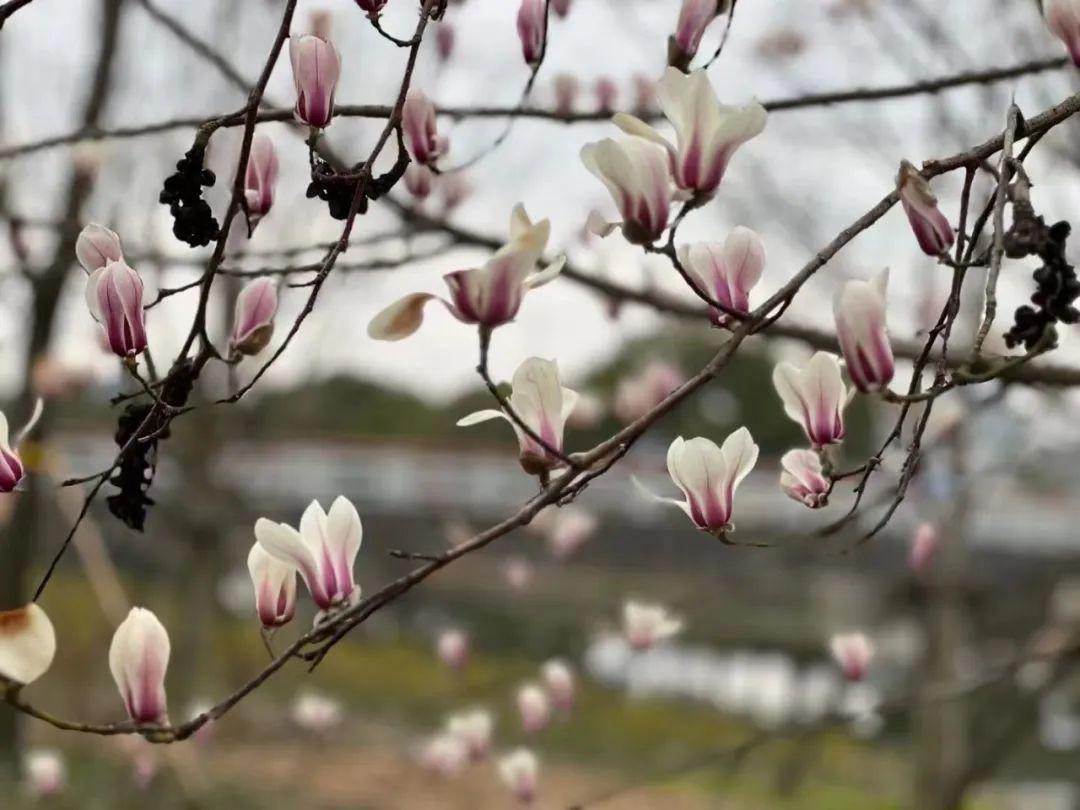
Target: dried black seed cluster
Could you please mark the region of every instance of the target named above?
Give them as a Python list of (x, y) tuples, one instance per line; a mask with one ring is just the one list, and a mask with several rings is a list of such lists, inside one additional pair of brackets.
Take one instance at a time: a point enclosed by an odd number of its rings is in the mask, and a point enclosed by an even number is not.
[(213, 186), (216, 180), (214, 173), (204, 167), (205, 147), (197, 145), (192, 147), (176, 165), (177, 172), (166, 178), (159, 199), (162, 204), (169, 205), (174, 220), (173, 233), (180, 240), (194, 247), (207, 245), (219, 236), (219, 226), (208, 203), (202, 198), (202, 188)]
[(1043, 261), (1043, 265), (1032, 274), (1037, 287), (1031, 298), (1033, 306), (1023, 305), (1015, 311), (1015, 323), (1005, 335), (1006, 344), (1011, 348), (1022, 343), (1030, 351), (1043, 339), (1047, 329), (1055, 323), (1074, 324), (1080, 321), (1080, 311), (1073, 304), (1080, 295), (1080, 284), (1074, 268), (1065, 258), (1067, 240), (1071, 232), (1071, 225), (1063, 220), (1047, 227), (1042, 216), (1035, 215), (1029, 200), (1021, 198), (1013, 203), (1013, 224), (1005, 238), (1005, 252), (1010, 259), (1036, 255)]
[[(147, 495), (156, 471), (158, 441), (169, 436), (166, 414), (158, 413), (139, 434), (143, 436), (155, 436), (151, 440), (143, 442), (136, 441), (128, 452), (124, 454), (110, 481), (120, 491), (106, 499), (110, 512), (127, 526), (138, 531), (143, 531), (148, 508), (156, 502)], [(160, 393), (161, 401), (180, 408), (187, 400), (194, 386), (195, 378), (191, 362), (188, 360), (173, 368)], [(133, 403), (128, 405), (119, 417), (115, 440), (119, 447), (124, 448), (150, 415), (154, 405), (147, 403)]]
[[(349, 214), (359, 178), (347, 178), (340, 175), (325, 161), (316, 158), (312, 164), (311, 181), (306, 191), (306, 197), (320, 199), (327, 203), (330, 215), (335, 219), (346, 220)], [(359, 213), (366, 212), (366, 199), (361, 201)]]

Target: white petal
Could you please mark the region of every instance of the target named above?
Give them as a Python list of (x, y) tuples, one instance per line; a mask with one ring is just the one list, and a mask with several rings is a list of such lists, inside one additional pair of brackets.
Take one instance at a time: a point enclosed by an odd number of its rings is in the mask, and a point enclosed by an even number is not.
[[(25, 425), (19, 430), (14, 439), (14, 445), (17, 449), (38, 423), (43, 413), (43, 399), (38, 397), (35, 401), (32, 413)], [(0, 444), (6, 444), (7, 438), (7, 429), (6, 420), (4, 420), (3, 430), (3, 434), (0, 438)]]
[(350, 566), (359, 551), (362, 541), (362, 524), (355, 506), (344, 496), (339, 495), (332, 504), (327, 517), (327, 539), (333, 553), (342, 557)]
[(727, 475), (730, 476), (732, 489), (736, 488), (756, 464), (759, 453), (759, 448), (754, 442), (748, 429), (744, 426), (732, 433), (725, 441), (721, 449), (727, 468)]
[(425, 304), (437, 297), (427, 293), (415, 293), (406, 296), (388, 306), (374, 317), (369, 324), (367, 330), (368, 336), (376, 340), (395, 341), (400, 340), (416, 332), (423, 322), (423, 311)]
[(468, 415), (460, 419), (455, 425), (461, 427), (470, 426), (495, 419), (505, 419), (510, 422), (508, 417), (500, 410), (490, 409), (485, 409)]
[(536, 288), (544, 285), (555, 279), (562, 271), (566, 263), (566, 259), (565, 255), (560, 255), (550, 264), (542, 270), (532, 274), (525, 279), (524, 285), (529, 288)]
[(21, 608), (0, 612), (0, 679), (23, 685), (29, 684), (43, 675), (51, 665), (56, 651), (55, 631), (51, 622), (43, 610), (34, 602)]

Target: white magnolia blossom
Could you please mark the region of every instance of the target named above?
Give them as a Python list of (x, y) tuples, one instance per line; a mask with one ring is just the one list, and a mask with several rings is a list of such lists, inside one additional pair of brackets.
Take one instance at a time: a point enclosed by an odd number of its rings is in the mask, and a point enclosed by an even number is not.
[(38, 748), (28, 751), (23, 761), (24, 783), (25, 793), (34, 798), (46, 798), (62, 793), (67, 781), (67, 769), (63, 755), (55, 749)]
[(54, 628), (45, 611), (32, 601), (24, 607), (0, 612), (0, 687), (6, 682), (17, 685), (26, 685), (40, 678), (51, 666), (56, 650), (56, 641)]
[(628, 643), (633, 649), (641, 651), (649, 649), (659, 642), (675, 636), (682, 631), (684, 624), (682, 619), (671, 614), (666, 607), (658, 604), (650, 604), (627, 600), (623, 607), (623, 632)]
[[(550, 448), (562, 453), (565, 422), (577, 402), (578, 393), (562, 386), (556, 361), (529, 357), (515, 371), (509, 403), (515, 413)], [(471, 414), (458, 421), (457, 426), (469, 426), (494, 419), (505, 419), (514, 429), (520, 445), (519, 460), (523, 469), (531, 475), (548, 471), (562, 464), (562, 461), (524, 431), (502, 410), (486, 409)]]
[(474, 761), (484, 759), (489, 753), (494, 725), (494, 719), (490, 711), (478, 708), (452, 715), (446, 720), (446, 732), (459, 740), (464, 744), (470, 759)]
[[(723, 243), (698, 243), (679, 247), (677, 255), (684, 268), (695, 280), (700, 289), (714, 301), (722, 305), (728, 310), (745, 313), (750, 311), (749, 294), (762, 276), (765, 264), (765, 250), (760, 236), (753, 230), (740, 226), (732, 230)], [(710, 316), (717, 325), (725, 325), (729, 318), (722, 309), (713, 308)]]
[(859, 632), (835, 634), (830, 640), (829, 645), (830, 652), (845, 677), (852, 681), (860, 681), (865, 677), (875, 653), (874, 645), (865, 634)]
[(667, 228), (672, 194), (670, 171), (666, 154), (655, 145), (639, 138), (624, 138), (617, 140), (609, 138), (583, 146), (580, 155), (585, 167), (607, 187), (622, 217), (622, 222), (607, 222), (597, 213), (590, 214), (588, 225), (589, 231), (604, 237), (621, 225), (624, 237), (632, 243), (646, 245), (654, 243)]
[(345, 712), (343, 704), (335, 698), (313, 691), (303, 691), (297, 695), (292, 704), (291, 715), (293, 722), (301, 729), (314, 733), (324, 733), (341, 724), (345, 716)]
[(776, 365), (773, 372), (773, 384), (780, 396), (787, 416), (800, 425), (813, 446), (818, 447), (841, 442), (845, 434), (843, 411), (850, 400), (849, 392), (843, 382), (840, 363), (829, 353), (818, 351), (800, 368), (786, 361)]
[(755, 100), (743, 107), (721, 105), (704, 69), (687, 74), (675, 68), (669, 68), (656, 86), (660, 107), (677, 132), (674, 145), (650, 125), (630, 114), (618, 113), (613, 122), (628, 134), (646, 139), (663, 147), (668, 153), (672, 177), (679, 188), (699, 198), (708, 198), (716, 193), (731, 158), (738, 148), (764, 130), (767, 114), (763, 106)]
[(295, 613), (297, 569), (295, 565), (273, 556), (263, 548), (257, 541), (250, 550), (247, 561), (249, 571), (254, 587), (257, 614), (264, 627), (272, 628), (281, 626), (289, 622)]
[(551, 715), (551, 702), (547, 694), (541, 686), (535, 683), (528, 683), (519, 688), (516, 699), (523, 730), (528, 734), (533, 734), (543, 729), (549, 722)]
[(80, 232), (77, 238), (75, 250), (78, 261), (88, 275), (102, 268), (111, 261), (123, 261), (122, 245), (117, 233), (108, 228), (96, 223), (89, 223)]
[(505, 785), (509, 788), (520, 803), (525, 804), (530, 804), (535, 801), (537, 793), (539, 770), (539, 760), (531, 750), (526, 748), (519, 748), (500, 758), (497, 764), (498, 772)]
[(288, 525), (261, 518), (255, 523), (255, 535), (258, 542), (269, 555), (295, 567), (303, 578), (316, 605), (324, 612), (344, 605), (357, 603), (361, 590), (354, 582), (353, 565), (362, 543), (362, 525), (359, 516), (351, 501), (340, 495), (332, 504), (329, 512), (325, 512), (317, 500), (311, 502), (302, 515), (299, 531)]
[(541, 668), (541, 674), (555, 708), (562, 712), (568, 712), (574, 705), (576, 686), (574, 673), (569, 665), (561, 659), (551, 659), (543, 664)]
[(455, 670), (463, 667), (468, 660), (469, 652), (469, 640), (467, 635), (464, 631), (457, 629), (450, 629), (441, 633), (436, 642), (436, 651), (439, 658), (445, 665)]
[(837, 335), (852, 382), (859, 391), (869, 393), (885, 389), (893, 378), (895, 366), (886, 320), (886, 295), (889, 272), (886, 268), (869, 281), (858, 279), (845, 282), (836, 293), (833, 306)]
[(812, 509), (827, 505), (831, 482), (825, 474), (820, 456), (816, 451), (804, 449), (796, 449), (786, 452), (781, 461), (780, 487), (789, 497)]
[(449, 733), (440, 733), (429, 739), (422, 747), (419, 758), (423, 767), (433, 773), (441, 777), (450, 777), (458, 773), (469, 760), (468, 748), (465, 742), (453, 734)]
[(667, 468), (673, 481), (683, 493), (685, 500), (657, 496), (637, 484), (650, 498), (676, 506), (684, 511), (699, 529), (721, 538), (735, 529), (732, 520), (735, 490), (757, 462), (759, 450), (747, 428), (741, 427), (726, 438), (721, 447), (705, 437), (696, 437), (688, 440), (678, 437), (671, 443), (667, 456)]

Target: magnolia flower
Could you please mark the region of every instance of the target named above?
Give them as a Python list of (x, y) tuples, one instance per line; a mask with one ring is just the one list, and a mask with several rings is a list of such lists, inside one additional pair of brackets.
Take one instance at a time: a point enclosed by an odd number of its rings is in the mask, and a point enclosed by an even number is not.
[(718, 0), (684, 0), (681, 7), (674, 34), (668, 40), (668, 58), (669, 64), (684, 71), (697, 53), (704, 32), (719, 12)]
[(667, 226), (670, 211), (671, 179), (668, 160), (663, 151), (653, 144), (639, 138), (627, 138), (616, 140), (608, 138), (584, 146), (581, 151), (581, 159), (588, 170), (606, 185), (623, 219), (621, 223), (611, 223), (594, 214), (590, 215), (589, 228), (595, 234), (605, 236), (621, 225), (624, 238), (636, 244), (650, 244), (660, 237)]
[(443, 733), (431, 738), (423, 747), (420, 753), (421, 764), (428, 770), (442, 777), (450, 777), (460, 771), (468, 759), (469, 755), (466, 743), (451, 733)]
[(539, 762), (535, 754), (527, 748), (519, 748), (499, 759), (497, 764), (500, 777), (506, 786), (511, 790), (518, 801), (523, 804), (530, 804), (536, 799), (539, 767)]
[(780, 487), (789, 497), (812, 509), (826, 506), (831, 485), (828, 478), (824, 473), (820, 456), (812, 450), (802, 449), (795, 449), (787, 452), (781, 459)]
[(528, 734), (533, 734), (543, 729), (549, 723), (551, 712), (551, 704), (546, 692), (537, 684), (529, 683), (521, 687), (517, 693), (517, 703), (523, 730)]
[(345, 715), (344, 707), (340, 701), (332, 697), (312, 691), (303, 691), (294, 698), (291, 710), (292, 721), (300, 728), (306, 731), (318, 734), (322, 734), (341, 724)]
[(444, 20), (436, 29), (436, 41), (437, 51), (440, 61), (444, 62), (448, 60), (453, 52), (456, 41), (456, 32), (453, 26)]
[(40, 748), (28, 751), (23, 762), (25, 792), (32, 797), (37, 798), (56, 796), (62, 792), (66, 784), (67, 772), (65, 762), (61, 753), (53, 749)]
[(533, 577), (533, 568), (531, 563), (523, 557), (513, 557), (506, 560), (501, 566), (503, 575), (508, 586), (515, 591), (524, 591), (530, 584)]
[(813, 446), (818, 447), (841, 442), (845, 434), (843, 411), (850, 398), (842, 378), (839, 362), (830, 354), (819, 351), (801, 369), (788, 362), (777, 363), (773, 372), (773, 384), (781, 398), (786, 415), (800, 425)]
[(677, 506), (687, 514), (698, 528), (721, 538), (735, 528), (731, 521), (736, 488), (751, 470), (757, 461), (759, 450), (746, 427), (741, 427), (726, 438), (721, 448), (705, 437), (696, 437), (686, 441), (680, 436), (671, 443), (667, 456), (667, 465), (670, 476), (685, 496), (686, 501), (654, 495), (646, 491), (654, 499)]
[(833, 306), (838, 339), (853, 383), (860, 392), (869, 393), (885, 389), (894, 375), (894, 359), (886, 324), (886, 294), (889, 270), (885, 269), (871, 281), (853, 280), (844, 283), (836, 293)]
[(253, 230), (259, 222), (271, 210), (279, 171), (279, 164), (272, 140), (262, 132), (256, 132), (252, 140), (245, 175), (245, 201), (249, 229)]
[(250, 550), (247, 562), (249, 571), (255, 590), (256, 610), (263, 626), (269, 628), (279, 627), (291, 621), (295, 612), (297, 570), (294, 565), (271, 556), (257, 541)]
[(23, 607), (0, 612), (0, 686), (6, 684), (25, 686), (40, 678), (50, 667), (56, 652), (55, 630), (46, 613), (34, 602)]
[[(573, 409), (578, 397), (577, 393), (562, 386), (556, 361), (529, 357), (515, 371), (509, 403), (516, 415), (552, 450), (562, 452), (565, 421)], [(519, 461), (523, 469), (531, 475), (542, 473), (560, 465), (561, 460), (524, 431), (503, 410), (487, 409), (470, 414), (457, 422), (458, 427), (469, 426), (497, 418), (505, 419), (514, 429), (520, 445)]]
[(89, 274), (103, 267), (110, 261), (123, 261), (122, 247), (119, 236), (113, 231), (96, 223), (90, 223), (81, 230), (77, 238), (75, 250), (78, 261), (85, 271)]
[(410, 154), (416, 162), (425, 165), (432, 165), (448, 151), (449, 145), (447, 137), (438, 135), (435, 106), (420, 88), (411, 88), (408, 93), (402, 111), (402, 123), (406, 144)]
[(482, 709), (476, 709), (453, 715), (448, 718), (446, 724), (446, 733), (463, 743), (470, 759), (475, 762), (484, 759), (490, 750), (494, 720), (492, 715), (489, 711)]
[(13, 492), (25, 477), (25, 466), (22, 461), (18, 448), (40, 419), (43, 409), (43, 401), (39, 398), (35, 402), (34, 410), (26, 424), (15, 434), (14, 439), (10, 439), (8, 422), (6, 416), (0, 411), (0, 493)]
[(580, 507), (569, 505), (558, 510), (552, 520), (548, 532), (548, 543), (554, 557), (561, 560), (569, 557), (581, 548), (597, 531), (598, 521), (594, 514)]
[(370, 16), (374, 17), (378, 16), (389, 0), (354, 0), (359, 8), (364, 11)]
[(834, 659), (840, 668), (844, 677), (851, 681), (859, 681), (864, 678), (874, 655), (874, 648), (872, 643), (864, 634), (856, 632), (845, 634), (837, 634), (830, 639), (829, 648)]
[(550, 233), (550, 223), (546, 219), (534, 224), (529, 218), (523, 206), (518, 203), (512, 212), (510, 226), (510, 241), (492, 256), (482, 267), (456, 271), (443, 277), (450, 291), (450, 301), (428, 293), (413, 293), (392, 304), (373, 318), (368, 327), (368, 336), (380, 340), (400, 340), (414, 333), (422, 325), (424, 307), (430, 300), (439, 300), (458, 320), (468, 324), (475, 324), (491, 329), (515, 319), (525, 292), (550, 282), (560, 273), (565, 259), (561, 257), (544, 269), (537, 271), (536, 266), (542, 255)]
[(618, 94), (618, 88), (615, 82), (611, 77), (603, 76), (596, 80), (595, 87), (595, 91), (597, 107), (600, 112), (611, 113), (614, 111), (617, 102)]
[(555, 114), (564, 116), (572, 113), (577, 95), (580, 88), (580, 82), (574, 75), (563, 73), (556, 76), (553, 83), (555, 102)]
[(522, 0), (517, 19), (517, 30), (521, 43), (524, 62), (535, 70), (538, 66), (543, 56), (546, 34), (546, 0)]
[(655, 108), (657, 82), (647, 75), (642, 73), (633, 74), (634, 102), (632, 109), (643, 115), (652, 113)]
[(86, 291), (86, 301), (92, 317), (103, 326), (111, 351), (123, 358), (132, 357), (142, 352), (147, 347), (143, 305), (143, 282), (138, 273), (121, 259), (109, 262), (91, 273), (87, 280)]
[(235, 307), (233, 331), (230, 340), (231, 352), (241, 355), (255, 355), (264, 349), (273, 335), (274, 321), (278, 300), (276, 283), (270, 278), (265, 277), (252, 280), (238, 294)]
[(937, 549), (939, 541), (939, 535), (934, 525), (929, 523), (922, 523), (918, 527), (912, 539), (908, 560), (909, 567), (913, 572), (918, 573), (925, 571), (927, 566)]
[(905, 160), (901, 164), (896, 181), (901, 203), (921, 249), (928, 255), (937, 256), (947, 251), (952, 245), (955, 239), (955, 234), (948, 220), (938, 207), (938, 201), (927, 181), (911, 163)]
[(450, 629), (441, 633), (437, 640), (436, 651), (439, 658), (445, 665), (454, 670), (461, 669), (467, 661), (469, 654), (469, 642), (468, 637), (463, 631), (456, 629)]
[(614, 413), (619, 420), (628, 424), (643, 416), (684, 383), (685, 378), (681, 371), (672, 364), (661, 361), (653, 361), (643, 368), (639, 374), (633, 377), (620, 381), (615, 392), (613, 407)]
[(334, 95), (341, 68), (340, 56), (336, 48), (331, 42), (310, 34), (290, 37), (289, 52), (297, 98), (294, 113), (296, 119), (315, 129), (325, 128), (331, 122), (334, 111)]
[[(746, 313), (750, 311), (749, 296), (750, 292), (760, 279), (765, 265), (765, 250), (760, 236), (751, 229), (740, 226), (731, 231), (722, 245), (718, 243), (700, 243), (679, 247), (678, 254), (679, 261), (706, 294), (729, 310)], [(724, 311), (713, 308), (711, 315), (713, 322), (720, 326), (726, 322)]]
[(569, 712), (573, 706), (575, 695), (575, 679), (573, 671), (562, 659), (551, 659), (542, 665), (541, 674), (550, 694), (554, 707), (562, 712)]
[(413, 197), (419, 200), (425, 199), (430, 195), (434, 182), (434, 175), (430, 168), (424, 165), (411, 162), (404, 172), (404, 181), (406, 188)]
[(314, 602), (323, 612), (348, 604), (355, 604), (360, 598), (360, 588), (354, 582), (353, 565), (362, 543), (362, 527), (360, 518), (353, 504), (343, 496), (337, 496), (327, 514), (317, 500), (313, 500), (305, 510), (301, 518), (299, 531), (284, 523), (277, 523), (261, 517), (255, 524), (255, 533), (258, 543), (272, 556), (295, 567), (305, 582)]
[(640, 603), (628, 600), (623, 607), (623, 629), (626, 640), (633, 649), (640, 651), (648, 650), (659, 642), (677, 635), (684, 628), (682, 619), (674, 616), (662, 605)]
[(109, 665), (130, 719), (138, 724), (168, 723), (165, 686), (164, 682), (170, 655), (170, 641), (167, 631), (152, 611), (135, 606), (115, 631), (109, 651)]
[(1064, 43), (1074, 63), (1080, 67), (1080, 3), (1075, 0), (1043, 0), (1042, 5), (1043, 13), (1050, 31)]
[(705, 72), (700, 70), (688, 75), (670, 67), (657, 85), (659, 103), (664, 114), (676, 130), (677, 147), (673, 145), (649, 125), (632, 115), (620, 113), (614, 117), (614, 123), (629, 134), (641, 137), (660, 145), (668, 152), (672, 175), (677, 186), (699, 198), (708, 198), (715, 194), (732, 156), (740, 146), (763, 131), (766, 123), (766, 110), (756, 100), (741, 108), (722, 105), (718, 100)]

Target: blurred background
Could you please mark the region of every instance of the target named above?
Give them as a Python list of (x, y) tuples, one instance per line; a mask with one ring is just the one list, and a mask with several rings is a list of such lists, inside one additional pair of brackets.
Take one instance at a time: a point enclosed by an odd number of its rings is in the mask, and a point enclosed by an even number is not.
[[(541, 756), (539, 808), (946, 808), (1069, 810), (1080, 807), (1080, 680), (1065, 659), (1052, 666), (1031, 651), (1063, 649), (1080, 621), (1076, 398), (1068, 389), (993, 384), (952, 392), (935, 407), (919, 472), (886, 532), (858, 546), (895, 488), (904, 442), (894, 444), (865, 499), (865, 519), (827, 538), (815, 532), (850, 507), (850, 488), (838, 487), (829, 510), (809, 513), (777, 488), (779, 455), (805, 441), (770, 385), (775, 361), (809, 356), (801, 342), (753, 338), (723, 375), (654, 430), (575, 502), (463, 559), (365, 622), (311, 675), (297, 662), (188, 744), (157, 748), (137, 739), (63, 734), (0, 709), (1, 807), (139, 808), (499, 808), (513, 804), (490, 760), (454, 769), (433, 761), (430, 743), (452, 713), (483, 706), (495, 714), (494, 755), (527, 744)], [(59, 651), (51, 672), (25, 692), (29, 701), (65, 718), (104, 723), (123, 716), (106, 661), (109, 637), (130, 603), (150, 606), (169, 628), (174, 650), (167, 684), (172, 720), (184, 721), (244, 682), (267, 662), (245, 563), (258, 516), (294, 523), (310, 500), (349, 496), (365, 521), (356, 578), (369, 593), (417, 565), (389, 552), (436, 553), (501, 519), (536, 491), (505, 424), (455, 429), (459, 417), (491, 404), (475, 375), (475, 333), (433, 307), (420, 333), (402, 343), (373, 343), (364, 331), (372, 315), (407, 291), (440, 291), (442, 273), (482, 263), (487, 251), (437, 227), (445, 219), (477, 238), (503, 240), (513, 203), (553, 222), (550, 247), (593, 276), (693, 300), (671, 268), (621, 241), (584, 239), (588, 211), (612, 212), (608, 196), (577, 159), (582, 144), (614, 133), (611, 124), (519, 120), (494, 152), (504, 120), (440, 121), (451, 138), (450, 166), (482, 157), (466, 171), (442, 177), (417, 222), (403, 188), (358, 221), (350, 248), (288, 352), (240, 405), (204, 408), (177, 421), (160, 450), (145, 532), (125, 528), (98, 498), (42, 603), (57, 627)], [(131, 137), (94, 137), (31, 151), (16, 148), (77, 130), (91, 134), (239, 110), (273, 40), (283, 4), (266, 0), (36, 0), (8, 19), (0, 35), (0, 398), (14, 426), (44, 397), (45, 419), (22, 454), (31, 473), (24, 491), (0, 498), (0, 608), (23, 603), (78, 513), (84, 493), (55, 483), (104, 469), (116, 453), (114, 394), (134, 391), (87, 315), (73, 240), (88, 221), (116, 229), (152, 295), (197, 279), (210, 252), (176, 242), (159, 186), (193, 141), (192, 125)], [(716, 201), (686, 219), (680, 238), (721, 240), (737, 224), (759, 231), (769, 253), (758, 301), (892, 188), (898, 164), (959, 153), (1001, 131), (1010, 98), (1030, 117), (1077, 91), (1076, 73), (1065, 67), (934, 94), (772, 113), (765, 133), (737, 153)], [(907, 82), (1062, 55), (1033, 0), (741, 0), (711, 82), (727, 103)], [(674, 319), (561, 279), (528, 298), (516, 322), (496, 332), (491, 371), (503, 380), (528, 356), (557, 358), (566, 384), (586, 395), (567, 431), (568, 450), (588, 449), (706, 363), (721, 339), (707, 324)], [(566, 19), (555, 19), (531, 104), (597, 110), (597, 81), (614, 82), (617, 109), (640, 109), (641, 86), (660, 77), (677, 0), (573, 0)], [(784, 322), (827, 330), (836, 283), (890, 266), (890, 329), (898, 341), (920, 338), (944, 302), (951, 273), (919, 253), (899, 207), (845, 250), (803, 290)], [(515, 106), (527, 79), (509, 0), (452, 2), (440, 27), (454, 30), (449, 55), (425, 42), (414, 82), (440, 105)], [(671, 494), (663, 454), (675, 435), (721, 438), (745, 423), (763, 450), (758, 467), (738, 492), (735, 540), (766, 548), (727, 547), (638, 496), (629, 477)], [(254, 270), (315, 262), (341, 229), (306, 193), (308, 162), (302, 134), (285, 124), (264, 124), (283, 165), (274, 206), (251, 239), (233, 238), (229, 266)], [(328, 32), (343, 56), (338, 103), (390, 103), (399, 83), (405, 54), (378, 36), (351, 0), (301, 0), (292, 30)], [(1076, 211), (1080, 132), (1072, 121), (1051, 131), (1027, 161), (1036, 209), (1052, 222)], [(514, 696), (554, 657), (569, 663), (579, 679), (575, 707), (526, 735)], [(645, 653), (631, 651), (619, 634), (626, 599), (661, 603), (686, 620), (682, 635)], [(840, 466), (862, 464), (891, 429), (896, 407), (859, 401), (851, 408)], [(170, 297), (148, 315), (150, 347), (161, 365), (176, 354), (191, 323), (195, 295)], [(861, 629), (878, 648), (868, 679), (849, 685), (827, 655), (830, 635)], [(351, 162), (368, 153), (383, 122), (340, 118), (325, 133), (327, 144)], [(1005, 262), (995, 351), (1012, 310), (1030, 295), (1032, 267)], [(216, 133), (209, 154), (219, 180), (208, 195), (221, 218), (239, 130)], [(260, 357), (229, 373), (210, 365), (193, 398), (204, 405), (251, 379)], [(220, 278), (211, 306), (211, 335), (227, 334), (236, 288)], [(940, 539), (930, 566), (912, 570), (911, 541), (921, 523), (932, 523)], [(414, 2), (389, 0), (382, 25), (405, 37), (415, 24)], [(306, 290), (282, 288), (275, 346), (307, 299)], [(294, 101), (288, 62), (280, 59), (266, 94), (275, 107)], [(956, 223), (960, 173), (934, 181), (944, 212)], [(310, 625), (314, 611), (303, 594), (299, 616), (272, 641), (278, 650)], [(1076, 337), (1063, 330), (1054, 362), (1080, 366)], [(712, 54), (724, 30), (723, 18), (709, 29), (700, 53)], [(994, 179), (980, 172), (972, 200), (981, 209)], [(188, 34), (219, 55), (210, 61)]]

